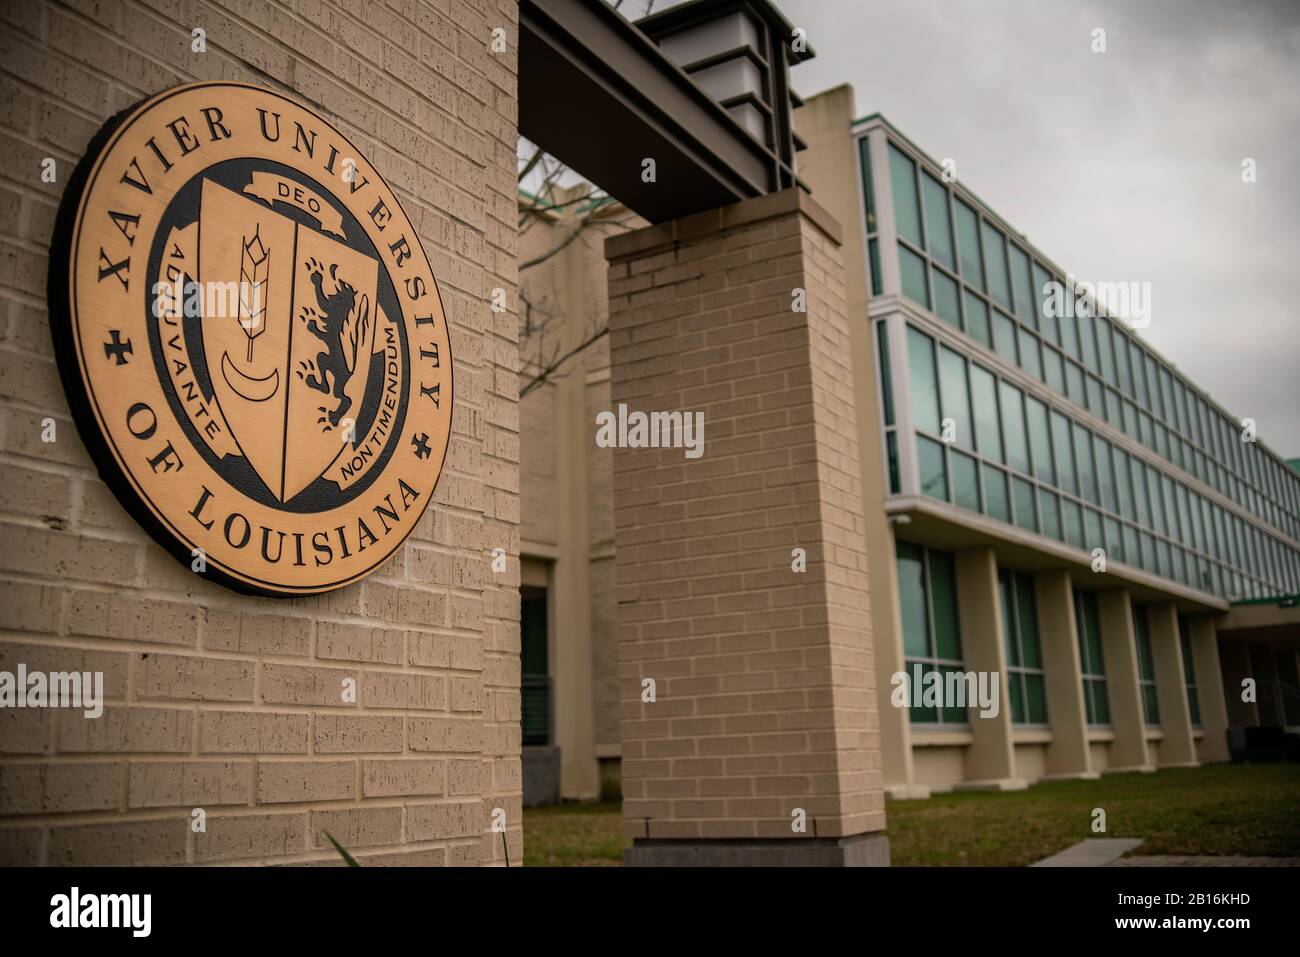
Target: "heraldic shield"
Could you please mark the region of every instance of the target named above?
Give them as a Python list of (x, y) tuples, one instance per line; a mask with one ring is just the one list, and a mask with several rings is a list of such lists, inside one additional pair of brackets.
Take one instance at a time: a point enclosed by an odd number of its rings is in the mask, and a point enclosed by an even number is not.
[(202, 336), (212, 388), (225, 419), (246, 460), (278, 501), (286, 503), (321, 476), (353, 444), (366, 393), (371, 354), (376, 350), (378, 261), (239, 193), (208, 180), (203, 183), (199, 225), (199, 275), (205, 294)]

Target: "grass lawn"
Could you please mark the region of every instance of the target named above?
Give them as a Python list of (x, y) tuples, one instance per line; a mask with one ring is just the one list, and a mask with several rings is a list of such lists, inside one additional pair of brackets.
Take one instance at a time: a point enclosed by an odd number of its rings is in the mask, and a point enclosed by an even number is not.
[[(922, 801), (888, 802), (887, 828), (893, 865), (972, 865), (1017, 866), (1031, 863), (1089, 837), (1144, 837), (1139, 854), (1300, 856), (1300, 764), (1244, 765), (1223, 764), (1196, 769), (1168, 769), (1157, 773), (1106, 776), (1098, 780), (1041, 783), (1024, 792), (947, 794)], [(629, 841), (621, 836), (620, 804), (566, 805), (524, 812), (525, 866), (617, 866)], [(1093, 808), (1105, 809), (1107, 829), (1104, 836), (1091, 831)]]
[(524, 866), (621, 866), (623, 850), (632, 842), (622, 836), (621, 801), (585, 804), (564, 804), (524, 811)]

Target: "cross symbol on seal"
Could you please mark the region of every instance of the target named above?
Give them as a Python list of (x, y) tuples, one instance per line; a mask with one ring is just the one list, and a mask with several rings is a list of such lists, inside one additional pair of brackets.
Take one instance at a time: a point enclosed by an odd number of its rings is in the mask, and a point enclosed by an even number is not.
[(133, 348), (129, 337), (125, 342), (121, 341), (119, 330), (113, 329), (111, 333), (111, 342), (104, 343), (105, 356), (114, 359), (117, 365), (123, 365), (127, 363), (127, 354), (133, 354)]

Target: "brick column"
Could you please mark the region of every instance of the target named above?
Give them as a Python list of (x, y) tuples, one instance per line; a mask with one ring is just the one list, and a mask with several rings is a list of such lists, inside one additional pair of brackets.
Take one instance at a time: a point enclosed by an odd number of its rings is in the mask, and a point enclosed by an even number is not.
[(1130, 593), (1126, 590), (1110, 590), (1098, 592), (1099, 623), (1106, 671), (1108, 696), (1114, 740), (1111, 745), (1108, 771), (1153, 770), (1146, 742), (1146, 728), (1141, 696), (1141, 686)]
[[(697, 458), (678, 448), (616, 448), (614, 469), (625, 828), (635, 839), (628, 864), (887, 864), (883, 804), (856, 426), (837, 223), (800, 190), (789, 190), (609, 239), (612, 399), (630, 412), (703, 413), (704, 446)], [(796, 547), (806, 553), (806, 571), (792, 570)]]
[(1176, 608), (1171, 602), (1148, 605), (1149, 626), (1157, 693), (1162, 724), (1163, 736), (1159, 750), (1159, 765), (1181, 767), (1197, 765), (1179, 636)]
[(999, 684), (999, 706), (996, 716), (982, 717), (977, 703), (968, 702), (967, 710), (973, 741), (965, 752), (965, 780), (957, 789), (1004, 790), (1021, 790), (1027, 787), (1026, 781), (1016, 778), (1009, 690), (1007, 684), (1003, 613), (999, 594), (996, 555), (991, 548), (960, 549), (955, 556), (962, 651), (966, 670), (978, 673), (997, 674)]
[(1190, 643), (1198, 693), (1203, 736), (1197, 747), (1198, 759), (1203, 762), (1227, 761), (1230, 756), (1227, 741), (1228, 714), (1220, 665), (1217, 636), (1213, 617), (1202, 615), (1190, 619)]
[(1071, 577), (1064, 570), (1036, 574), (1035, 582), (1049, 719), (1053, 738), (1046, 752), (1046, 778), (1092, 778), (1098, 776), (1091, 768), (1077, 631)]

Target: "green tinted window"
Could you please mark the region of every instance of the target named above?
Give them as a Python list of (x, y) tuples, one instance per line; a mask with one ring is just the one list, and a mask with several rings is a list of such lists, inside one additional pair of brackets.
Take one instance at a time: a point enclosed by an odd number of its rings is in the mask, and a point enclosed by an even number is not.
[(1095, 377), (1090, 375), (1086, 377), (1087, 399), (1087, 409), (1100, 418), (1104, 416), (1103, 390), (1100, 381)]
[(900, 243), (898, 247), (900, 274), (903, 294), (925, 308), (929, 308), (930, 302), (926, 277), (926, 268), (924, 259)]
[(901, 483), (899, 470), (897, 433), (891, 430), (886, 436), (886, 441), (890, 487), (891, 494), (898, 494), (901, 490)]
[(964, 298), (966, 315), (966, 331), (975, 339), (986, 346), (992, 345), (989, 325), (988, 308), (981, 298), (967, 291)]
[(883, 412), (886, 425), (893, 425), (895, 420), (894, 398), (892, 388), (892, 376), (886, 323), (877, 321), (876, 325), (877, 341), (877, 357), (881, 372), (881, 385), (883, 401)]
[(1082, 511), (1080, 506), (1072, 500), (1064, 499), (1061, 506), (1062, 512), (1065, 542), (1080, 548), (1084, 547), (1084, 537)]
[(918, 466), (920, 473), (921, 493), (946, 501), (948, 500), (947, 483), (944, 465), (944, 448), (942, 444), (917, 433)]
[(1076, 618), (1085, 704), (1089, 724), (1108, 724), (1110, 720), (1107, 701), (1104, 660), (1102, 654), (1096, 594), (1075, 589), (1074, 594)]
[(1027, 373), (1039, 380), (1043, 380), (1043, 371), (1040, 356), (1040, 346), (1038, 340), (1030, 333), (1022, 328), (1019, 333), (1019, 351), (1021, 365)]
[(889, 164), (894, 204), (897, 233), (919, 247), (924, 248), (921, 226), (920, 209), (916, 190), (915, 167), (913, 161), (891, 143), (889, 147)]
[(1084, 406), (1086, 401), (1084, 391), (1082, 370), (1076, 363), (1067, 361), (1065, 364), (1066, 380), (1065, 394), (1078, 405)]
[(956, 265), (948, 203), (947, 189), (937, 180), (927, 173), (922, 173), (923, 198), (930, 254), (934, 259), (951, 269), (956, 270)]
[(977, 513), (981, 511), (977, 464), (975, 458), (954, 450), (950, 451), (953, 499), (954, 504)]
[(983, 245), (988, 283), (988, 292), (995, 301), (1007, 309), (1011, 308), (1010, 290), (1005, 249), (1005, 239), (999, 231), (986, 222), (983, 225)]
[(1021, 664), (1015, 624), (1015, 611), (1013, 603), (1012, 587), (1010, 583), (1011, 573), (1003, 570), (999, 570), (998, 579), (999, 597), (1003, 621), (1003, 638), (1007, 666), (1016, 667)]
[(1147, 612), (1145, 606), (1133, 605), (1133, 619), (1135, 640), (1139, 670), (1139, 681), (1142, 699), (1145, 724), (1149, 726), (1158, 726), (1160, 722), (1159, 707)]
[(1034, 283), (1034, 290), (1036, 298), (1040, 330), (1050, 343), (1059, 345), (1059, 336), (1056, 318), (1052, 314), (1053, 310), (1050, 304), (1060, 298), (1053, 297), (1051, 288), (1053, 281), (1051, 275), (1036, 263), (1033, 267)]
[(983, 264), (979, 243), (979, 233), (978, 218), (974, 210), (958, 199), (954, 203), (962, 279), (979, 290), (984, 291)]
[(877, 228), (876, 208), (870, 158), (870, 154), (868, 137), (864, 136), (858, 139), (866, 218), (866, 229), (868, 234), (875, 233)]
[(1151, 512), (1154, 530), (1163, 534), (1167, 533), (1164, 511), (1159, 484), (1159, 477), (1157, 472), (1148, 465), (1145, 469), (1147, 482), (1148, 502)]
[(973, 400), (977, 448), (980, 453), (989, 459), (1002, 462), (1003, 458), (999, 427), (999, 416), (997, 402), (995, 377), (978, 365), (970, 365), (971, 392)]
[(1069, 421), (1061, 414), (1053, 410), (1050, 414), (1055, 466), (1058, 480), (1057, 485), (1062, 489), (1072, 494), (1078, 494), (1078, 487), (1076, 482)]
[(1131, 397), (1133, 393), (1132, 379), (1129, 366), (1129, 358), (1128, 341), (1125, 335), (1119, 331), (1118, 327), (1112, 326), (1112, 338), (1117, 366), (1118, 377), (1120, 389)]
[(1006, 464), (1026, 474), (1030, 474), (1029, 452), (1024, 423), (1023, 395), (1019, 389), (1005, 382), (1000, 382), (1000, 389), (1002, 434), (1005, 448)]
[(1043, 348), (1043, 355), (1044, 368), (1045, 372), (1044, 378), (1049, 387), (1061, 395), (1065, 394), (1063, 360), (1061, 354), (1052, 348)]
[(986, 464), (983, 468), (983, 477), (986, 506), (986, 512), (989, 516), (1008, 523), (1011, 519), (1006, 474), (1000, 469)]
[(1119, 521), (1107, 515), (1104, 520), (1106, 548), (1110, 551), (1116, 561), (1126, 561)]
[(938, 433), (940, 428), (939, 402), (934, 364), (934, 344), (932, 339), (910, 326), (907, 331), (910, 387), (915, 424), (919, 428)]
[(1076, 360), (1080, 357), (1078, 348), (1077, 327), (1077, 318), (1072, 315), (1062, 314), (1058, 318), (1060, 337), (1062, 348), (1068, 356)]
[(1015, 298), (1016, 314), (1020, 321), (1031, 328), (1037, 328), (1037, 306), (1033, 283), (1030, 261), (1027, 255), (1012, 243), (1010, 247), (1010, 270)]
[(1102, 505), (1111, 512), (1119, 513), (1119, 508), (1112, 465), (1111, 448), (1110, 444), (1098, 436), (1094, 436), (1094, 445), (1097, 473)]
[(1079, 335), (1083, 361), (1085, 366), (1094, 373), (1099, 373), (1100, 369), (1094, 329), (1094, 319), (1090, 316), (1080, 317), (1078, 325)]
[(958, 286), (957, 282), (937, 268), (932, 268), (931, 272), (935, 302), (934, 311), (942, 320), (957, 329), (961, 329), (961, 321)]
[(995, 309), (992, 314), (993, 338), (994, 350), (1011, 365), (1018, 365), (1017, 348), (1016, 343), (1017, 329), (1012, 320)]
[(1017, 584), (1018, 620), (1020, 632), (1022, 660), (1023, 665), (1033, 668), (1042, 668), (1042, 663), (1036, 609), (1036, 601), (1031, 577), (1023, 575), (1016, 575)]
[(1087, 507), (1084, 511), (1084, 535), (1085, 547), (1089, 550), (1100, 546), (1104, 548), (1105, 542), (1101, 514), (1094, 509)]
[(1136, 394), (1135, 396), (1140, 406), (1149, 406), (1150, 402), (1148, 397), (1144, 363), (1143, 358), (1143, 352), (1136, 342), (1130, 342), (1130, 365)]
[(1076, 423), (1073, 426), (1073, 439), (1076, 465), (1080, 484), (1080, 494), (1089, 501), (1096, 503), (1098, 499), (1096, 476), (1092, 458), (1091, 435)]
[(1136, 515), (1131, 482), (1129, 460), (1128, 454), (1122, 449), (1114, 448), (1114, 466), (1117, 488), (1120, 514), (1129, 519), (1135, 519)]
[(1014, 476), (1012, 480), (1014, 515), (1015, 523), (1021, 527), (1031, 531), (1038, 531), (1038, 523), (1034, 505), (1035, 499), (1032, 483)]
[(1060, 512), (1060, 499), (1055, 493), (1039, 488), (1039, 507), (1042, 520), (1042, 533), (1058, 541), (1064, 541), (1064, 536)]
[(960, 660), (962, 656), (958, 618), (957, 594), (954, 565), (951, 555), (945, 552), (930, 550), (928, 554), (932, 591), (931, 596), (934, 619), (935, 657), (952, 660)]
[(929, 655), (928, 619), (922, 551), (919, 547), (901, 541), (897, 543), (897, 569), (899, 581), (900, 602), (905, 654), (909, 657), (916, 656), (923, 657)]
[(953, 418), (955, 429), (955, 444), (967, 449), (974, 449), (974, 424), (971, 417), (968, 398), (967, 361), (959, 354), (941, 345), (939, 352), (943, 413), (944, 418)]
[(1035, 478), (1049, 484), (1056, 484), (1055, 472), (1051, 450), (1047, 408), (1042, 402), (1030, 396), (1026, 396), (1026, 416)]
[(1007, 661), (1007, 681), (1013, 724), (1045, 724), (1047, 720), (1045, 678), (1042, 668), (1032, 579), (1022, 574), (999, 570), (999, 592), (1003, 621), (1003, 638)]
[(1111, 336), (1108, 321), (1103, 319), (1094, 320), (1098, 348), (1099, 362), (1103, 378), (1111, 385), (1116, 385), (1117, 383)]

